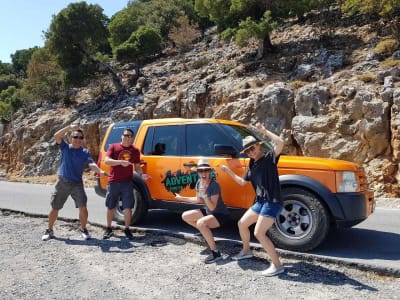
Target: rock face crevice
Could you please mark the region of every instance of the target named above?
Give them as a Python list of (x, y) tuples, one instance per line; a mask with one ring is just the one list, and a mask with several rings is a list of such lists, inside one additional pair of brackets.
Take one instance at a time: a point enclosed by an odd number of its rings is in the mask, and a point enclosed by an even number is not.
[[(207, 38), (212, 43), (200, 42), (187, 52), (176, 56), (162, 57), (142, 68), (143, 76), (136, 81), (136, 85), (128, 88), (129, 96), (105, 95), (78, 101), (71, 107), (40, 105), (15, 115), (13, 122), (4, 128), (1, 138), (1, 164), (7, 172), (27, 176), (36, 176), (54, 174), (58, 168), (59, 154), (53, 135), (58, 129), (78, 119), (85, 132), (86, 145), (96, 160), (100, 143), (107, 127), (111, 122), (169, 117), (200, 118), (206, 117), (237, 120), (246, 124), (262, 123), (272, 131), (281, 135), (285, 141), (285, 152), (289, 154), (341, 159), (358, 163), (366, 169), (370, 186), (378, 196), (399, 197), (400, 127), (400, 69), (395, 65), (387, 68), (382, 62), (382, 57), (373, 52), (373, 47), (379, 40), (376, 33), (372, 33), (372, 25), (355, 26), (350, 24), (336, 30), (337, 41), (331, 40), (327, 49), (319, 43), (312, 25), (307, 24), (302, 27), (297, 24), (273, 33), (273, 41), (281, 51), (271, 54), (262, 61), (254, 61), (254, 48), (239, 49), (233, 44), (220, 44), (215, 37)], [(125, 67), (120, 69), (124, 84), (129, 85), (131, 75)], [(347, 46), (343, 34), (357, 43)], [(76, 95), (77, 100), (80, 94), (91, 94), (82, 88)], [(391, 59), (396, 60), (395, 53)]]

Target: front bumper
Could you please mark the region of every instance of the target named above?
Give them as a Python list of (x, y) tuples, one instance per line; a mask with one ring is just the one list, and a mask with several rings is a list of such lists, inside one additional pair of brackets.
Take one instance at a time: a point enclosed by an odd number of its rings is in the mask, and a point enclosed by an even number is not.
[(373, 191), (367, 189), (364, 194), (358, 193), (340, 193), (336, 194), (339, 203), (343, 211), (344, 218), (335, 220), (338, 227), (351, 227), (358, 224), (366, 219), (374, 212), (376, 204)]

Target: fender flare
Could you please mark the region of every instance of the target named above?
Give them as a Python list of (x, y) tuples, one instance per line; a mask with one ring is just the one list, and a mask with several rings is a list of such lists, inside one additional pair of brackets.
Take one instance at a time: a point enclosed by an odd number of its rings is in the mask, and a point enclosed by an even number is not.
[(279, 176), (281, 190), (285, 189), (285, 187), (299, 187), (309, 191), (315, 194), (318, 198), (322, 200), (324, 204), (328, 207), (329, 211), (335, 220), (340, 219), (344, 219), (345, 215), (339, 201), (334, 193), (333, 193), (322, 184), (314, 179), (301, 175), (292, 174), (288, 175), (283, 175)]
[(152, 198), (151, 198), (149, 190), (145, 182), (138, 174), (134, 173), (132, 177), (132, 181), (136, 184), (142, 193), (148, 207), (148, 209), (151, 205)]

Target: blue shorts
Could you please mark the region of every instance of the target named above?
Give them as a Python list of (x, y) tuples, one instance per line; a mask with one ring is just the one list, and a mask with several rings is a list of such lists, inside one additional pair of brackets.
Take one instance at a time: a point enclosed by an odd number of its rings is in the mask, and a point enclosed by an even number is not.
[(124, 209), (128, 208), (132, 208), (134, 203), (133, 186), (132, 180), (128, 182), (116, 182), (108, 183), (107, 189), (106, 200), (106, 207), (109, 209), (114, 209), (117, 205), (118, 202), (121, 198), (122, 204), (122, 208)]
[(283, 207), (281, 203), (275, 203), (267, 201), (263, 202), (256, 201), (251, 208), (253, 211), (262, 216), (271, 218), (275, 219), (280, 212)]

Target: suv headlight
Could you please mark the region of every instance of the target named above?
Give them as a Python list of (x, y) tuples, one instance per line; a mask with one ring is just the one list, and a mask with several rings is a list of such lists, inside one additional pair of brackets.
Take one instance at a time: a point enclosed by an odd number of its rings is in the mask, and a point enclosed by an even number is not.
[(345, 171), (341, 172), (336, 172), (336, 181), (337, 191), (340, 192), (357, 192), (359, 185), (357, 181), (355, 173), (350, 171)]

